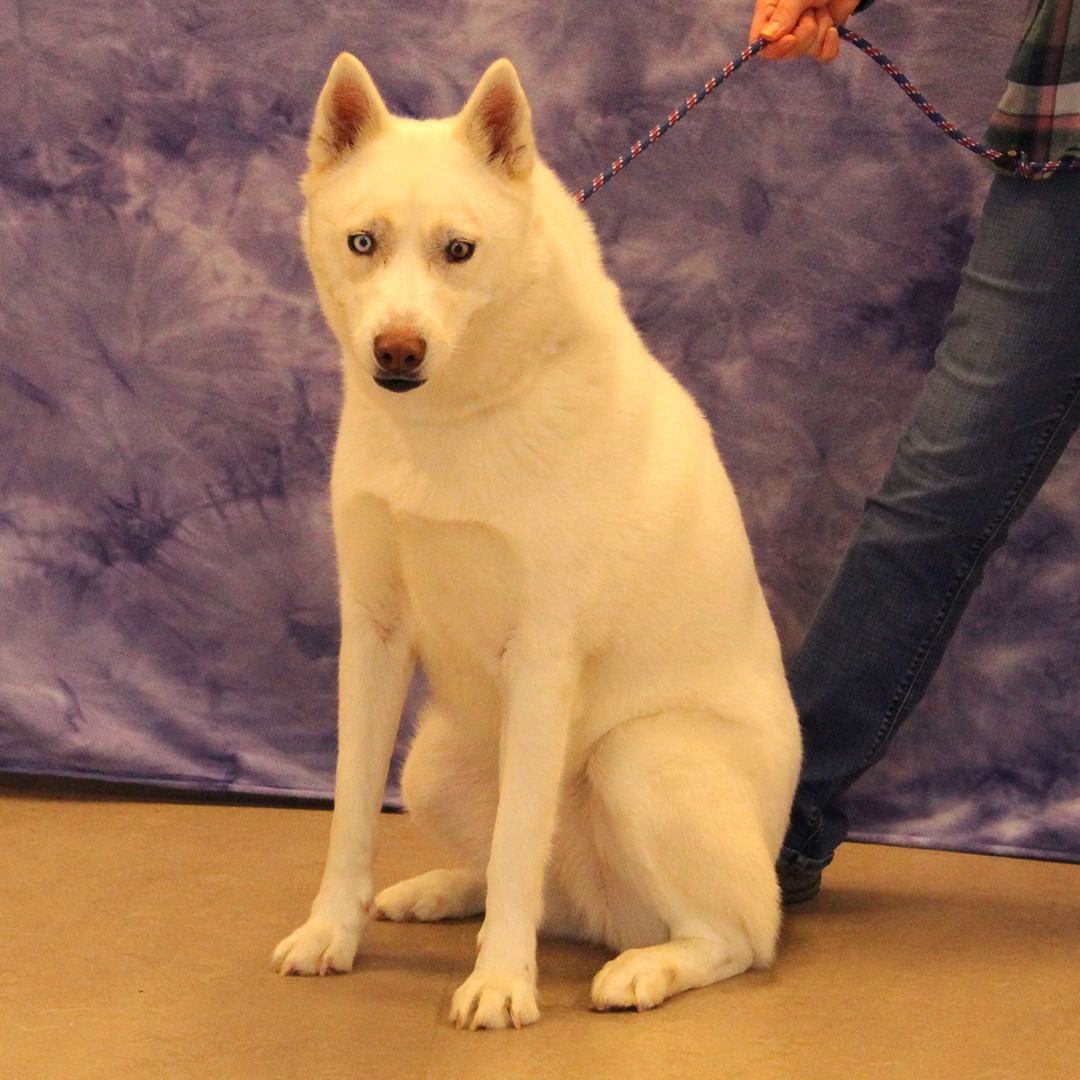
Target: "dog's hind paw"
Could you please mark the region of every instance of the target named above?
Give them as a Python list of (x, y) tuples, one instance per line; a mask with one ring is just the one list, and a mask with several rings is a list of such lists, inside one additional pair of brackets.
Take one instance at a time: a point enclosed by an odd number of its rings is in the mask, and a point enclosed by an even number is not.
[(485, 900), (485, 880), (482, 872), (465, 869), (449, 869), (432, 871), (401, 882), (382, 891), (375, 897), (375, 917), (396, 922), (428, 922), (456, 918), (467, 918), (483, 912)]
[(280, 974), (319, 975), (349, 972), (352, 968), (360, 938), (360, 929), (324, 918), (312, 916), (306, 923), (280, 942), (272, 953), (272, 969)]
[(605, 965), (594, 978), (591, 991), (593, 1008), (602, 1011), (632, 1009), (641, 1012), (654, 1008), (672, 994), (675, 974), (672, 964), (664, 964), (653, 949), (633, 949), (625, 952)]
[(452, 1000), (450, 1019), (459, 1030), (467, 1027), (471, 1030), (514, 1028), (518, 1029), (536, 1022), (540, 1017), (534, 980), (495, 972), (474, 972), (456, 992)]
[(597, 1010), (635, 1009), (639, 1012), (654, 1008), (666, 999), (689, 989), (706, 986), (746, 971), (754, 961), (753, 950), (742, 929), (719, 927), (706, 936), (674, 937), (668, 942), (649, 947), (628, 949), (606, 964), (596, 975), (592, 984), (592, 1005)]

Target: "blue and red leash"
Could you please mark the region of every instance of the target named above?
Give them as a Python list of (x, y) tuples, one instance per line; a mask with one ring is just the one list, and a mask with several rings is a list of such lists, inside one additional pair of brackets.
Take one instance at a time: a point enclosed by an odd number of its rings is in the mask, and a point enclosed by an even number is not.
[[(1080, 159), (1031, 162), (1024, 153), (1005, 152), (991, 148), (969, 137), (941, 114), (910, 81), (889, 58), (866, 39), (844, 26), (838, 28), (841, 38), (865, 53), (896, 82), (912, 101), (936, 126), (957, 143), (978, 156), (1001, 167), (1007, 167), (1023, 179), (1032, 179), (1041, 174), (1080, 168)], [(600, 174), (593, 178), (591, 185), (576, 192), (576, 201), (581, 204), (607, 183), (686, 115), (693, 108), (768, 44), (764, 38), (758, 38), (707, 82), (703, 88), (689, 97), (668, 115), (664, 122), (651, 128), (643, 139), (637, 141)]]

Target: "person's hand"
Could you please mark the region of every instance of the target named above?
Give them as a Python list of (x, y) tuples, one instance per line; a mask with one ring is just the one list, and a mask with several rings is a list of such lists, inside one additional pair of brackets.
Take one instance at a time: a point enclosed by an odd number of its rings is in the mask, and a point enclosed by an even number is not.
[(807, 55), (822, 63), (830, 63), (839, 54), (840, 42), (836, 26), (843, 24), (858, 5), (859, 0), (756, 0), (748, 41), (752, 42), (761, 36), (771, 43), (760, 54), (768, 59), (787, 60)]

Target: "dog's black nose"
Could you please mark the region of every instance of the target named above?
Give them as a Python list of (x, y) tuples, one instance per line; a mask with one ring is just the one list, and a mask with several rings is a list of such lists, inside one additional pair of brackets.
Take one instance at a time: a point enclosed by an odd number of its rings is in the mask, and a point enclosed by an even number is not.
[(423, 362), (426, 354), (426, 340), (411, 328), (404, 326), (392, 326), (376, 336), (373, 343), (373, 352), (381, 374), (385, 374), (393, 377), (412, 376)]

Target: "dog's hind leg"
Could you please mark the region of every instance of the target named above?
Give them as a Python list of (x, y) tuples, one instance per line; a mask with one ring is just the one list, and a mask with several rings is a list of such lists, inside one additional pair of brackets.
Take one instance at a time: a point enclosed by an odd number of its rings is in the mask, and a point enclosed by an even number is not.
[[(600, 856), (607, 865), (610, 947), (626, 950), (600, 970), (592, 983), (592, 1004), (599, 1009), (647, 1009), (684, 990), (707, 985), (772, 962), (781, 916), (770, 842), (759, 809), (762, 783), (769, 784), (744, 730), (712, 716), (687, 713), (668, 713), (626, 722), (608, 733), (595, 747), (587, 769)], [(654, 912), (663, 931), (653, 940), (642, 940), (640, 924), (620, 926), (619, 911), (644, 904)]]
[(398, 922), (427, 922), (476, 916), (484, 911), (485, 887), (484, 872), (468, 868), (434, 870), (403, 881), (380, 892), (375, 899), (375, 914), (377, 918)]
[(653, 1008), (665, 1000), (686, 990), (706, 986), (744, 972), (752, 966), (753, 954), (745, 936), (736, 932), (724, 933), (710, 927), (700, 934), (683, 927), (669, 942), (643, 948), (626, 950), (603, 967), (593, 980), (591, 994), (593, 1007), (601, 1011), (633, 1008), (640, 1012)]
[[(374, 898), (375, 917), (396, 922), (424, 922), (483, 915), (486, 897), (486, 870), (497, 804), (497, 762), (466, 740), (455, 723), (430, 704), (424, 710), (402, 776), (403, 801), (417, 827), (449, 849), (461, 863), (453, 869), (436, 869), (386, 888)], [(582, 925), (559, 883), (549, 875), (545, 892), (542, 935), (577, 940), (596, 940)]]
[(481, 748), (471, 746), (455, 723), (430, 704), (424, 710), (402, 776), (402, 797), (412, 820), (425, 834), (442, 842), (461, 863), (453, 869), (436, 869), (382, 890), (375, 898), (375, 916), (397, 922), (467, 918), (484, 912), (486, 888), (485, 872), (497, 801), (497, 760), (486, 758)]

